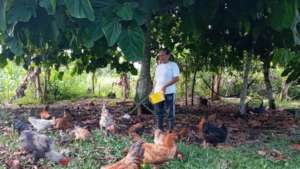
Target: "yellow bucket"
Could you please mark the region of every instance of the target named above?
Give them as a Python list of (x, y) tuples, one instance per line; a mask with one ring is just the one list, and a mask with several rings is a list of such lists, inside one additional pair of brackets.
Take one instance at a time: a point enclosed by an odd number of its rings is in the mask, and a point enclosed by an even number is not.
[(165, 100), (164, 94), (161, 92), (154, 92), (156, 93), (151, 93), (149, 96), (150, 101), (152, 104), (156, 104), (161, 102)]

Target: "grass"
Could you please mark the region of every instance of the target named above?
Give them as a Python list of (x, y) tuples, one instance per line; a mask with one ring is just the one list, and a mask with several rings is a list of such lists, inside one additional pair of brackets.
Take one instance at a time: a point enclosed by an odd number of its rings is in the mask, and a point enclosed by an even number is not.
[[(300, 108), (300, 100), (283, 101), (282, 101), (276, 100), (276, 103), (278, 107), (285, 108)], [(239, 104), (239, 100), (241, 99), (237, 98), (225, 98), (222, 100), (226, 103), (228, 103)], [(268, 100), (266, 99), (264, 99), (264, 105), (267, 106), (268, 106)]]
[[(257, 144), (249, 145), (244, 145), (233, 148), (229, 150), (210, 148), (205, 149), (197, 145), (186, 145), (180, 142), (178, 145), (179, 149), (185, 156), (185, 160), (183, 161), (174, 160), (162, 166), (163, 169), (295, 169), (299, 168), (300, 158), (299, 153), (291, 149), (290, 146), (291, 142), (289, 140), (282, 138), (272, 138), (269, 142), (262, 145)], [(73, 159), (69, 169), (86, 169), (101, 168), (99, 167), (122, 157), (122, 150), (126, 147), (130, 147), (130, 140), (125, 137), (105, 137), (97, 130), (93, 130), (93, 141), (74, 142), (64, 147), (70, 149), (71, 153), (70, 155)], [(258, 155), (257, 151), (264, 147), (271, 149), (276, 149), (283, 153), (287, 160), (285, 161), (275, 161), (269, 160), (265, 157)], [(10, 135), (0, 135), (0, 145), (4, 145), (11, 152), (16, 151), (18, 143), (17, 140), (17, 135), (14, 133)], [(59, 166), (46, 161), (41, 161), (41, 164), (49, 167), (53, 169), (60, 169)], [(59, 139), (56, 134), (51, 132), (51, 137), (55, 140)], [(112, 161), (103, 160), (108, 157), (113, 157)], [(143, 169), (150, 169), (150, 166), (143, 166)], [(1, 166), (0, 169), (1, 169), (5, 166)]]

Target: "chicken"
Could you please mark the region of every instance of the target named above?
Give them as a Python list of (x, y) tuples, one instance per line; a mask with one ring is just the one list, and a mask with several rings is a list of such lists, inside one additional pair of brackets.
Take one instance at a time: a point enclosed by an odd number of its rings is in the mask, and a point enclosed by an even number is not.
[(14, 125), (16, 130), (20, 133), (20, 147), (33, 156), (33, 161), (35, 165), (37, 163), (39, 159), (44, 158), (45, 158), (51, 161), (58, 163), (63, 166), (68, 166), (69, 163), (71, 158), (65, 157), (54, 149), (54, 145), (53, 141), (49, 139), (46, 135), (38, 133), (38, 132), (30, 130), (30, 129), (29, 125), (25, 123), (20, 120), (16, 120)]
[(207, 112), (205, 116), (205, 117), (201, 119), (198, 125), (199, 132), (200, 131), (201, 131), (205, 142), (204, 143), (205, 147), (207, 142), (215, 146), (219, 143), (224, 143), (227, 137), (227, 129), (224, 125), (223, 123), (222, 127), (220, 127), (217, 126), (212, 123), (208, 122), (207, 118)]
[(51, 117), (49, 114), (49, 105), (46, 105), (43, 109), (41, 113), (40, 111), (40, 118), (43, 119), (48, 119), (48, 121)]
[(137, 123), (135, 124), (128, 129), (128, 132), (131, 137), (133, 140), (133, 141), (137, 141), (141, 140), (140, 134), (141, 136), (142, 134), (143, 133), (145, 128), (144, 127), (142, 123)]
[(66, 129), (72, 128), (73, 124), (72, 123), (72, 117), (71, 113), (69, 109), (65, 109), (64, 112), (64, 116), (60, 118), (55, 119), (54, 126), (55, 129), (68, 130)]
[(92, 135), (91, 134), (87, 129), (76, 126), (75, 129), (72, 130), (71, 133), (72, 134), (75, 136), (75, 140), (85, 140), (90, 139), (88, 138)]
[(144, 150), (143, 145), (143, 141), (141, 141), (134, 143), (130, 148), (130, 149), (128, 153), (124, 158), (117, 162), (113, 164), (108, 165), (100, 168), (103, 169), (141, 169), (141, 166), (143, 159)]
[(176, 144), (177, 137), (176, 133), (163, 133), (157, 130), (155, 132), (155, 136), (154, 143), (144, 143), (143, 148), (144, 146), (144, 157), (143, 161), (145, 164), (149, 164), (153, 165), (154, 169), (160, 167), (158, 166), (177, 157), (178, 153), (177, 147)]
[(55, 122), (55, 120), (53, 119), (49, 120), (43, 119), (38, 119), (35, 117), (28, 117), (28, 120), (33, 127), (39, 132), (43, 130), (47, 129), (53, 126)]
[(99, 123), (100, 129), (102, 132), (104, 127), (106, 133), (107, 135), (107, 131), (113, 133), (114, 133), (116, 129), (115, 126), (115, 122), (112, 115), (106, 107), (106, 105), (107, 104), (103, 103), (103, 107), (102, 108), (100, 120)]
[(247, 112), (249, 113), (253, 113), (260, 114), (265, 112), (265, 108), (263, 104), (263, 100), (262, 100), (259, 106), (259, 107), (252, 108), (248, 108)]

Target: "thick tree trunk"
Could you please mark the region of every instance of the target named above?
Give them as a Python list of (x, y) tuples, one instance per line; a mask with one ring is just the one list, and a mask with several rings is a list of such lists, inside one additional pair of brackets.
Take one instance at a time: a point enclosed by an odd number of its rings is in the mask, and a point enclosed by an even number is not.
[(211, 99), (214, 100), (219, 100), (220, 98), (220, 87), (221, 79), (221, 75), (217, 74), (213, 74), (212, 79), (212, 88)]
[(290, 83), (287, 83), (286, 80), (284, 80), (282, 86), (282, 88), (280, 96), (281, 101), (286, 100), (288, 97), (288, 92), (290, 85)]
[(265, 85), (266, 87), (267, 95), (269, 102), (269, 107), (272, 109), (276, 109), (275, 99), (274, 99), (273, 95), (272, 86), (270, 78), (270, 60), (266, 59), (265, 61), (264, 59), (263, 66), (263, 70)]
[[(144, 57), (141, 63), (141, 69), (137, 83), (136, 90), (136, 94), (135, 98), (136, 102), (140, 102), (143, 99), (149, 95), (152, 89), (152, 83), (150, 73), (150, 65), (151, 59), (150, 46), (150, 32), (146, 31), (144, 37), (145, 35), (145, 42)], [(138, 115), (140, 115), (142, 110), (140, 106), (138, 109)]]
[(240, 109), (239, 107), (241, 115), (244, 115), (246, 112), (246, 101), (248, 89), (248, 79), (251, 68), (251, 64), (253, 55), (253, 49), (252, 51), (246, 58), (246, 62), (244, 66), (243, 84), (242, 93), (241, 91), (240, 100)]
[(197, 71), (194, 71), (193, 76), (192, 85), (192, 90), (191, 88), (192, 92), (191, 90), (192, 93), (191, 104), (193, 107), (194, 103), (194, 97), (195, 89), (196, 79)]

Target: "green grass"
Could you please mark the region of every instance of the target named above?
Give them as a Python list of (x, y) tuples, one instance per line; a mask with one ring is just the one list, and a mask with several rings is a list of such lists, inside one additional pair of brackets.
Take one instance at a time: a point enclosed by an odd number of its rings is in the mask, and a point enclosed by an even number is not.
[[(185, 160), (183, 161), (174, 160), (163, 165), (162, 169), (295, 169), (300, 168), (299, 164), (300, 162), (300, 156), (298, 152), (296, 152), (290, 148), (291, 143), (289, 140), (281, 138), (272, 138), (270, 142), (263, 145), (256, 144), (252, 145), (244, 145), (233, 148), (229, 150), (210, 148), (205, 149), (197, 145), (186, 145), (180, 142), (178, 145), (179, 149), (185, 156)], [(99, 167), (122, 157), (122, 150), (126, 147), (130, 147), (130, 142), (128, 138), (124, 137), (105, 137), (97, 130), (93, 130), (93, 138), (91, 141), (75, 142), (60, 148), (67, 148), (71, 150), (72, 164), (68, 167), (71, 169), (86, 169), (101, 168)], [(258, 155), (257, 151), (265, 147), (269, 149), (275, 149), (281, 151), (287, 159), (286, 161), (275, 161), (269, 160), (265, 157)], [(0, 135), (0, 144), (5, 146), (9, 152), (14, 152), (17, 148), (18, 143), (17, 140), (17, 135), (14, 133), (10, 135)], [(46, 161), (41, 161), (42, 164), (54, 169), (60, 169), (61, 167)], [(58, 137), (54, 133), (50, 133), (51, 137), (56, 140)], [(149, 166), (144, 166), (143, 169), (149, 169)], [(111, 157), (110, 161), (104, 159)]]
[[(300, 100), (284, 101), (282, 101), (276, 100), (277, 107), (286, 108), (300, 108)], [(226, 103), (239, 104), (239, 100), (241, 99), (238, 98), (225, 98), (222, 100)], [(266, 99), (264, 99), (264, 105), (267, 106), (268, 106), (268, 100)]]

